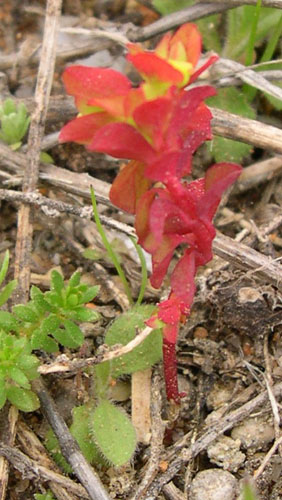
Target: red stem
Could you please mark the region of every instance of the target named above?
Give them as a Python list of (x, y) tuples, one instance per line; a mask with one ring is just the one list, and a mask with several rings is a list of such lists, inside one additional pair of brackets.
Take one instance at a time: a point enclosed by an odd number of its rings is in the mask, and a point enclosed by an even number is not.
[(178, 390), (177, 371), (177, 364), (175, 344), (167, 341), (164, 337), (163, 342), (163, 353), (164, 375), (166, 387), (167, 400), (173, 400), (176, 404), (180, 404), (180, 395)]

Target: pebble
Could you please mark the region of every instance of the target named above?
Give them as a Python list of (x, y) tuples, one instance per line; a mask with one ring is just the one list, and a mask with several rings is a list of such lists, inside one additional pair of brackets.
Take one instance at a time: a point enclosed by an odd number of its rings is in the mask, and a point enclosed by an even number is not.
[(225, 470), (232, 472), (236, 472), (243, 464), (245, 460), (245, 454), (240, 451), (240, 445), (241, 443), (239, 439), (235, 440), (227, 436), (221, 436), (217, 441), (212, 443), (207, 449), (208, 456), (211, 462), (212, 463), (217, 465)]
[(273, 425), (264, 419), (262, 418), (256, 417), (246, 419), (243, 423), (232, 429), (231, 436), (234, 440), (239, 439), (242, 447), (253, 452), (259, 450), (261, 450), (268, 446), (270, 442), (274, 440), (274, 430)]
[(236, 500), (238, 493), (238, 483), (235, 477), (229, 472), (217, 469), (207, 469), (207, 470), (199, 472), (192, 481), (189, 496), (189, 500)]

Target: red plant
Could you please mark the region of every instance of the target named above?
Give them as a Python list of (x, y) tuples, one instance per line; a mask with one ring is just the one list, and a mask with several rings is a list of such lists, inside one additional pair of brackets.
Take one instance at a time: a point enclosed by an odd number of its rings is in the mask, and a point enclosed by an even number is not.
[(60, 133), (60, 141), (75, 141), (86, 145), (88, 149), (106, 153), (116, 157), (130, 160), (121, 170), (111, 188), (110, 199), (117, 207), (136, 215), (135, 227), (141, 246), (152, 255), (153, 272), (150, 279), (153, 287), (160, 288), (176, 249), (182, 253), (170, 276), (171, 290), (169, 298), (159, 304), (155, 315), (147, 322), (151, 327), (163, 327), (164, 342), (163, 346), (165, 378), (168, 398), (179, 404), (175, 347), (180, 323), (189, 315), (195, 292), (195, 276), (198, 267), (207, 263), (212, 257), (212, 242), (215, 232), (212, 220), (224, 190), (233, 183), (242, 168), (234, 164), (222, 163), (211, 166), (204, 178), (189, 182), (184, 178), (191, 173), (192, 155), (204, 141), (211, 139), (211, 113), (204, 103), (204, 99), (215, 94), (215, 90), (209, 86), (196, 86), (188, 90), (184, 87), (196, 80), (200, 73), (216, 60), (218, 56), (212, 56), (202, 67), (196, 68), (201, 52), (201, 37), (195, 25), (186, 23), (174, 35), (167, 33), (153, 52), (145, 51), (137, 44), (128, 44), (128, 58), (141, 74), (144, 80), (138, 88), (133, 88), (129, 80), (118, 72), (108, 69), (73, 66), (66, 69), (62, 76), (68, 93), (74, 96), (80, 115), (65, 126)]

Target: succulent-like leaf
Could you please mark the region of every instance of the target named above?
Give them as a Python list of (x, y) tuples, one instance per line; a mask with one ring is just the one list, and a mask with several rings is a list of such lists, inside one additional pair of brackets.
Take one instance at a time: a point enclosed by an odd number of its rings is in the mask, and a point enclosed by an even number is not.
[(38, 398), (36, 394), (30, 390), (25, 389), (14, 386), (7, 387), (7, 399), (15, 406), (20, 410), (25, 412), (29, 412), (34, 411), (40, 407), (40, 403)]

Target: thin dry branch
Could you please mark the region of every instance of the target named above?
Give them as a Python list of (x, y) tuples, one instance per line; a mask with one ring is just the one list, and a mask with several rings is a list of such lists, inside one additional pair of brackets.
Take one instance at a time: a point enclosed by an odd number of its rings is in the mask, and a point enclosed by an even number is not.
[[(38, 172), (40, 157), (41, 140), (43, 136), (48, 105), (49, 98), (52, 84), (55, 62), (56, 42), (57, 29), (61, 10), (62, 0), (48, 0), (46, 8), (46, 14), (42, 47), (41, 58), (38, 71), (36, 88), (35, 93), (35, 109), (32, 118), (28, 138), (28, 147), (23, 184), (23, 192), (31, 192), (35, 190), (38, 180)], [(18, 226), (15, 257), (15, 276), (18, 281), (18, 285), (15, 295), (15, 301), (22, 303), (28, 301), (30, 281), (30, 268), (29, 264), (31, 254), (33, 229), (31, 218), (30, 206), (22, 204), (18, 213)]]
[(16, 469), (20, 471), (23, 477), (38, 480), (39, 478), (42, 482), (49, 481), (56, 483), (68, 489), (80, 498), (89, 498), (87, 493), (81, 485), (75, 483), (67, 477), (57, 473), (41, 465), (37, 461), (33, 460), (16, 448), (0, 443), (0, 455), (6, 458)]
[[(252, 5), (256, 6), (257, 4), (257, 0), (225, 0), (225, 1), (229, 6), (231, 8), (241, 5), (241, 4), (246, 5)], [(282, 9), (282, 0), (262, 0), (260, 4), (264, 7), (269, 7)], [(221, 0), (205, 0), (206, 3), (215, 4), (221, 3), (223, 1)]]
[(63, 455), (71, 466), (74, 472), (83, 485), (92, 500), (110, 500), (110, 498), (94, 469), (90, 466), (81, 452), (77, 443), (70, 433), (68, 428), (58, 411), (55, 404), (41, 380), (38, 379), (33, 382), (33, 390), (36, 391), (41, 403), (42, 412), (50, 424), (59, 442)]
[[(24, 422), (20, 420), (17, 426), (17, 440), (21, 447), (21, 451), (26, 454), (39, 465), (44, 467), (59, 474), (61, 474), (59, 467), (52, 461), (45, 448), (37, 436)], [(73, 487), (69, 488), (70, 482), (64, 487), (63, 485), (50, 480), (48, 485), (58, 500), (77, 500), (82, 497), (77, 495), (79, 489), (83, 493), (83, 488), (73, 481)], [(86, 491), (84, 491), (84, 495), (88, 498)]]
[(247, 143), (262, 149), (267, 149), (282, 154), (282, 130), (255, 120), (248, 119), (225, 111), (214, 108), (210, 108), (213, 116), (212, 123), (212, 130), (215, 135), (217, 135)]
[[(268, 391), (263, 392), (239, 408), (228, 414), (210, 427), (188, 448), (179, 453), (179, 449), (177, 443), (174, 445), (177, 451), (177, 456), (171, 463), (165, 473), (156, 478), (152, 485), (149, 489), (146, 496), (146, 500), (157, 497), (163, 486), (167, 483), (177, 474), (181, 467), (197, 456), (203, 451), (216, 439), (225, 432), (231, 429), (240, 422), (261, 406), (266, 404), (268, 400)], [(282, 381), (273, 387), (273, 390), (275, 397), (280, 399), (282, 395)], [(184, 437), (180, 441), (185, 442)]]

